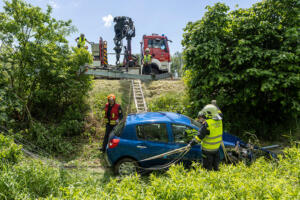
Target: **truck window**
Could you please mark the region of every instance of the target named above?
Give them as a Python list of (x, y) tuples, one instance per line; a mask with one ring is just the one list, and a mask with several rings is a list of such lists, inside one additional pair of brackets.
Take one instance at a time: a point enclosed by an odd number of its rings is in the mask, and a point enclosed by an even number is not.
[(147, 124), (137, 125), (136, 128), (136, 132), (138, 139), (150, 141), (167, 142), (168, 142), (168, 136), (166, 124), (160, 123), (155, 123), (151, 124)]
[(166, 45), (164, 40), (158, 39), (149, 39), (148, 42), (148, 47), (151, 48), (159, 48), (163, 50), (167, 49), (166, 48)]

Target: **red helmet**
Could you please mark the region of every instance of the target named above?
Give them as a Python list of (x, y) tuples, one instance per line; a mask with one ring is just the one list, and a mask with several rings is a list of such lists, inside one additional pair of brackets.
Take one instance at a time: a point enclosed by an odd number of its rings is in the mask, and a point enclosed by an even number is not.
[(115, 102), (116, 98), (114, 94), (109, 94), (107, 98), (109, 101), (110, 97), (111, 99), (112, 97)]

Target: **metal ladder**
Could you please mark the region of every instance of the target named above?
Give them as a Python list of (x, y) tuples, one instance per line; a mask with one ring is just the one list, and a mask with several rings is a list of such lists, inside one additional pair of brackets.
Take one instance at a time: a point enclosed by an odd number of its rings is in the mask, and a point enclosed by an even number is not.
[(147, 112), (147, 107), (143, 92), (141, 85), (141, 81), (139, 80), (132, 80), (132, 83), (133, 95), (136, 107), (137, 113), (143, 112)]

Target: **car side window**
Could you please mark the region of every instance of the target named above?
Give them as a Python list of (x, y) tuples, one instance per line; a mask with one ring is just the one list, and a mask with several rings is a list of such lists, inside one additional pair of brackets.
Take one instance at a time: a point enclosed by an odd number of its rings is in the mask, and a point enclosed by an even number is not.
[(138, 139), (152, 141), (164, 142), (168, 142), (168, 137), (167, 128), (166, 124), (160, 123), (154, 123), (152, 124), (147, 124), (137, 125), (136, 128), (136, 132)]
[(191, 140), (192, 136), (191, 135), (193, 131), (197, 131), (196, 130), (188, 126), (180, 124), (172, 124), (172, 130), (175, 144), (176, 143), (187, 143)]

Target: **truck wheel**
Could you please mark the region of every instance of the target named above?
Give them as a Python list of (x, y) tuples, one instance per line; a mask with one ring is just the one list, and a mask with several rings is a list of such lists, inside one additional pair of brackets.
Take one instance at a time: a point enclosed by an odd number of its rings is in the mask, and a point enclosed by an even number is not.
[(138, 164), (137, 164), (136, 160), (129, 158), (124, 158), (120, 160), (119, 160), (114, 167), (114, 173), (118, 175), (123, 176), (130, 175), (136, 173), (138, 168)]
[(152, 67), (152, 73), (155, 74), (159, 74), (159, 70), (155, 68)]

